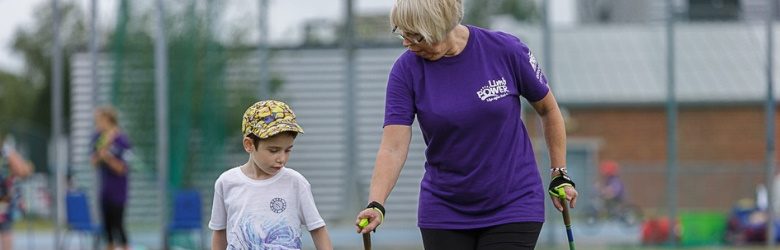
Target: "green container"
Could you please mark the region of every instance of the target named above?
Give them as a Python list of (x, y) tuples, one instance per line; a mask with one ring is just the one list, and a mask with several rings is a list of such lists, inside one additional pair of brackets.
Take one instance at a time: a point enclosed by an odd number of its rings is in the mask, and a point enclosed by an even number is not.
[(720, 245), (723, 241), (727, 224), (727, 220), (726, 215), (716, 212), (683, 212), (679, 216), (682, 231), (681, 242), (683, 246)]

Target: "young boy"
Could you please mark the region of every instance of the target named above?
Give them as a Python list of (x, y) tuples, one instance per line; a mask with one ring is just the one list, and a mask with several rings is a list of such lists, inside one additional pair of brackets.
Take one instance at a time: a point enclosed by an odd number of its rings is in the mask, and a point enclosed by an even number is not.
[(213, 230), (212, 249), (301, 249), (301, 227), (304, 226), (310, 233), (317, 250), (331, 250), (332, 246), (324, 221), (319, 214), (314, 202), (309, 183), (301, 174), (296, 171), (285, 167), (293, 147), (294, 140), (303, 130), (297, 123), (294, 113), (288, 105), (279, 101), (268, 100), (255, 103), (244, 112), (242, 125), (243, 147), (250, 157), (246, 164), (226, 171), (216, 180), (211, 220), (208, 227)]

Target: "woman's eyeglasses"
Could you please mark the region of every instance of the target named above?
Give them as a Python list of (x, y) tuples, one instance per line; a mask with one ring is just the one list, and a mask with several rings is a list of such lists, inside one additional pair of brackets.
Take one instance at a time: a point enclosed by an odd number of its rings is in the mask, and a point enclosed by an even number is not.
[(396, 35), (396, 37), (402, 40), (407, 40), (413, 44), (417, 44), (421, 43), (424, 39), (423, 35), (417, 34), (406, 34), (406, 35), (401, 32), (398, 31), (398, 27), (394, 26), (393, 30), (392, 28), (392, 33)]

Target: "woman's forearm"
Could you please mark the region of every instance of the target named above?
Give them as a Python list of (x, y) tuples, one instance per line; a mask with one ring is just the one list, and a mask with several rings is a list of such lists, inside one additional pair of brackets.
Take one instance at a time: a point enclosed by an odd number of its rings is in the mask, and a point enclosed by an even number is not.
[(544, 116), (542, 118), (544, 129), (544, 135), (550, 157), (550, 162), (552, 167), (566, 167), (566, 135), (564, 121), (559, 110), (558, 112), (551, 112)]
[(566, 136), (565, 125), (563, 117), (559, 107), (552, 93), (548, 91), (548, 94), (540, 101), (531, 104), (541, 117), (544, 135), (550, 157), (550, 161), (551, 167), (566, 167)]
[(13, 175), (20, 177), (27, 177), (32, 173), (33, 169), (32, 165), (21, 156), (16, 151), (10, 150), (8, 157), (9, 169)]
[(398, 180), (400, 173), (406, 160), (409, 148), (409, 144), (411, 140), (411, 127), (395, 125), (385, 127), (380, 147), (378, 151), (374, 170), (371, 181), (369, 197), (369, 201), (376, 201), (384, 205), (386, 199)]
[(106, 164), (107, 164), (109, 169), (118, 175), (123, 175), (126, 173), (127, 169), (124, 161), (121, 160), (109, 154), (109, 156), (103, 159)]

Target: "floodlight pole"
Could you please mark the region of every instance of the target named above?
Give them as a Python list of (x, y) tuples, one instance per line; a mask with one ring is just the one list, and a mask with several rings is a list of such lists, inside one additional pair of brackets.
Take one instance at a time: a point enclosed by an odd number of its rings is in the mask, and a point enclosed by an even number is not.
[(777, 0), (769, 0), (770, 11), (768, 11), (766, 28), (767, 42), (767, 59), (766, 63), (767, 85), (767, 97), (765, 106), (766, 114), (766, 160), (765, 164), (766, 180), (766, 186), (768, 198), (767, 210), (768, 222), (766, 226), (767, 238), (767, 246), (772, 249), (776, 244), (776, 230), (774, 221), (776, 217), (775, 212), (775, 174), (776, 150), (775, 137), (775, 127), (776, 111), (773, 82), (773, 66), (774, 36), (773, 25), (777, 9)]
[(158, 189), (159, 187), (158, 199), (161, 229), (161, 249), (168, 249), (168, 232), (167, 227), (168, 223), (168, 208), (167, 204), (168, 192), (168, 173), (169, 153), (168, 108), (168, 96), (167, 47), (165, 25), (165, 13), (163, 0), (156, 0), (156, 23), (157, 27), (156, 32), (154, 48), (155, 72), (155, 96), (156, 120), (157, 142), (157, 153)]
[(63, 88), (63, 59), (61, 39), (60, 35), (61, 19), (59, 0), (52, 0), (53, 19), (52, 28), (54, 42), (52, 48), (52, 89), (51, 96), (52, 100), (51, 105), (52, 118), (51, 137), (51, 142), (54, 150), (52, 165), (55, 169), (56, 211), (55, 246), (63, 247), (60, 244), (64, 243), (63, 229), (65, 224), (65, 210), (64, 206), (65, 186), (65, 173), (67, 166), (67, 149), (66, 140), (63, 131), (63, 97), (64, 93)]
[[(347, 112), (345, 116), (346, 132), (346, 145), (347, 153), (345, 154), (347, 165), (345, 169), (345, 175), (347, 179), (344, 187), (347, 193), (345, 202), (348, 208), (356, 208), (366, 205), (361, 203), (360, 193), (356, 191), (360, 188), (359, 181), (360, 168), (357, 160), (358, 156), (357, 143), (357, 130), (355, 129), (356, 117), (356, 105), (357, 107), (356, 94), (357, 90), (355, 76), (357, 72), (355, 64), (356, 62), (356, 43), (354, 13), (354, 0), (345, 0), (345, 21), (343, 41), (341, 41), (344, 47), (345, 59), (345, 75), (346, 93), (345, 104)], [(349, 220), (356, 210), (351, 209), (344, 209), (344, 219)]]
[(269, 42), (268, 19), (268, 9), (269, 7), (268, 0), (259, 0), (258, 4), (259, 10), (258, 8), (259, 13), (258, 24), (259, 38), (257, 46), (258, 69), (259, 75), (259, 87), (258, 98), (263, 99), (273, 98), (271, 94), (270, 79), (271, 80), (269, 66), (270, 68), (269, 58), (270, 56), (268, 42)]
[(668, 215), (670, 223), (670, 232), (668, 242), (669, 246), (676, 246), (676, 233), (674, 229), (677, 221), (677, 203), (678, 175), (677, 142), (678, 138), (677, 133), (677, 128), (678, 108), (676, 96), (675, 81), (676, 72), (675, 71), (675, 35), (674, 26), (676, 15), (673, 0), (666, 0), (667, 7), (666, 28), (666, 46), (667, 90), (666, 103), (667, 125), (666, 127), (667, 131), (667, 191), (667, 201)]

